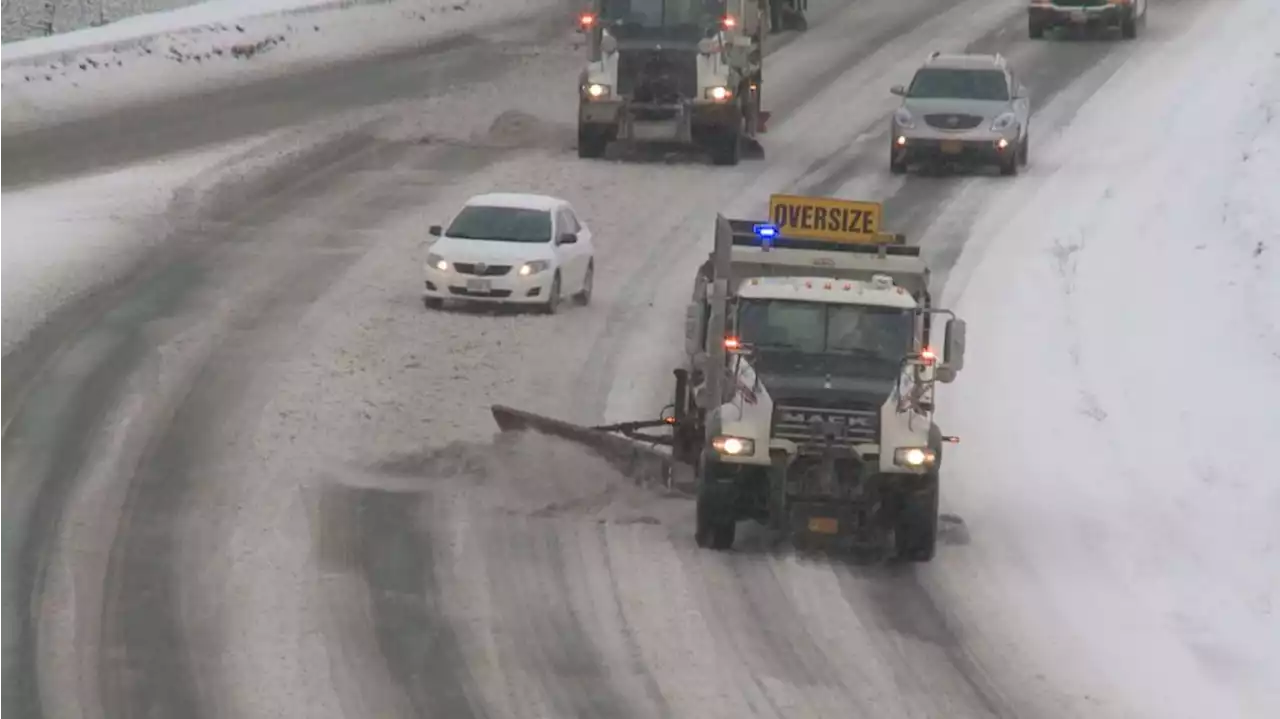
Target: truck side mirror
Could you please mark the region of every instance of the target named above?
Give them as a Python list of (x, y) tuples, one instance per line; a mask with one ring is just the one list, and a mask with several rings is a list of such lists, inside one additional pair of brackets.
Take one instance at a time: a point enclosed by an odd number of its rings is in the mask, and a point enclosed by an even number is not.
[(905, 86), (898, 84), (900, 85), (893, 85), (890, 89), (891, 94), (898, 96), (906, 96), (906, 90)]
[(944, 333), (943, 352), (943, 361), (937, 369), (936, 375), (938, 380), (944, 383), (951, 383), (964, 366), (964, 360), (966, 333), (966, 325), (963, 319), (954, 318), (948, 324)]
[(685, 349), (686, 355), (692, 357), (705, 350), (702, 344), (702, 304), (698, 302), (693, 302), (687, 305), (685, 323)]

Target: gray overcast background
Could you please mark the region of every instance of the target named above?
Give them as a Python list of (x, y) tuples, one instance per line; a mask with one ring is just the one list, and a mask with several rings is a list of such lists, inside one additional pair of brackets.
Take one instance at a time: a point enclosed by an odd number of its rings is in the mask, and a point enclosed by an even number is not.
[(203, 0), (3, 0), (3, 43), (23, 39), (70, 31), (139, 14), (170, 9), (197, 4)]

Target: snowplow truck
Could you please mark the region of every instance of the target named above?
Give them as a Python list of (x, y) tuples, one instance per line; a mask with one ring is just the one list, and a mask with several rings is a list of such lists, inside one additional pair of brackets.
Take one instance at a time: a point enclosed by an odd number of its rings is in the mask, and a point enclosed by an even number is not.
[(578, 155), (583, 158), (600, 158), (612, 141), (703, 147), (715, 165), (736, 165), (744, 155), (755, 157), (763, 155), (757, 136), (764, 131), (768, 115), (761, 111), (762, 50), (769, 17), (766, 0), (595, 0), (578, 16), (579, 27), (588, 37), (589, 61), (579, 78)]
[[(686, 363), (675, 370), (676, 398), (659, 419), (583, 428), (495, 405), (493, 415), (503, 430), (532, 429), (585, 443), (627, 473), (671, 476), (678, 464), (693, 468), (697, 545), (722, 550), (733, 546), (739, 520), (755, 520), (791, 537), (798, 547), (855, 547), (913, 562), (931, 561), (936, 552), (942, 446), (951, 441), (934, 422), (936, 382), (952, 382), (963, 366), (965, 323), (949, 311), (934, 307), (929, 292), (929, 272), (916, 247), (908, 246), (902, 236), (878, 232), (879, 205), (838, 200), (774, 196), (770, 223), (717, 218), (716, 249), (698, 273), (686, 317)], [(872, 218), (855, 231), (806, 231), (805, 224), (847, 228), (853, 215)], [(670, 446), (666, 467), (647, 443)], [(644, 432), (656, 426), (668, 429), (667, 435)]]

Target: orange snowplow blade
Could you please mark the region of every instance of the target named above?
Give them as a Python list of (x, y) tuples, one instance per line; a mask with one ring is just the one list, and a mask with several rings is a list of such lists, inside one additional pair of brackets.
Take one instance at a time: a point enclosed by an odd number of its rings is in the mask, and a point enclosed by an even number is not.
[(555, 437), (582, 445), (607, 461), (621, 473), (634, 480), (638, 486), (649, 486), (687, 492), (692, 490), (692, 469), (675, 460), (671, 455), (640, 442), (591, 428), (501, 405), (492, 405), (491, 413), (502, 432), (532, 432)]

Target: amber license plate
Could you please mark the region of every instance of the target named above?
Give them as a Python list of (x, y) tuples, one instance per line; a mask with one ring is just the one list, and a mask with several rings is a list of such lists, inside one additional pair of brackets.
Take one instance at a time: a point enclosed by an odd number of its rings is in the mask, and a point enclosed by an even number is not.
[(808, 528), (810, 532), (821, 534), (837, 534), (839, 524), (837, 519), (818, 517), (816, 518), (810, 518), (808, 522)]
[(941, 141), (941, 151), (946, 154), (958, 154), (962, 152), (964, 146), (958, 141)]

